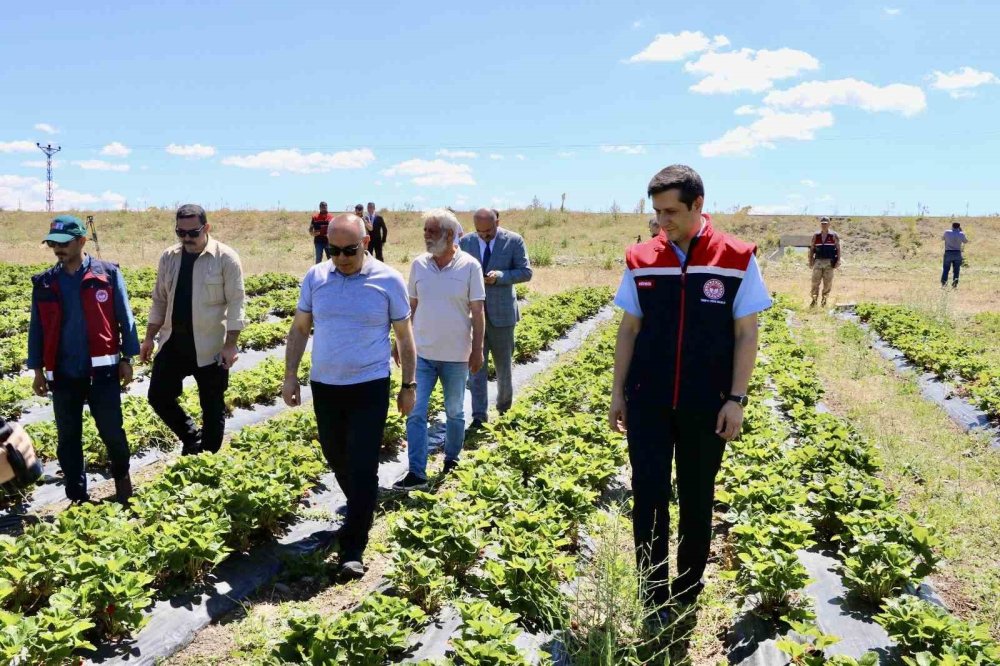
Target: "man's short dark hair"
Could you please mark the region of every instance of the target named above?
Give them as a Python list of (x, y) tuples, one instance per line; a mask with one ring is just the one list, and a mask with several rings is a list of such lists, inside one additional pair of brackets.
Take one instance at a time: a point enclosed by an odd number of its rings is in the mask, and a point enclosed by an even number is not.
[(961, 223), (959, 222), (953, 222), (952, 225), (952, 229), (956, 229), (956, 230), (961, 228)]
[(646, 193), (651, 197), (657, 194), (673, 189), (679, 189), (679, 200), (685, 204), (690, 210), (695, 200), (700, 196), (704, 197), (704, 187), (701, 177), (694, 169), (685, 165), (676, 164), (667, 167), (658, 172), (650, 181)]
[(327, 202), (325, 201), (321, 201), (319, 204), (320, 207), (328, 206)]
[(356, 204), (354, 208), (356, 210), (365, 208), (364, 207), (363, 205), (359, 203), (360, 204)]
[(369, 201), (367, 205), (373, 207), (375, 207), (375, 203), (371, 201)]
[(193, 204), (186, 204), (178, 208), (175, 216), (176, 220), (187, 219), (197, 217), (201, 225), (207, 224), (207, 217), (204, 208), (199, 205)]

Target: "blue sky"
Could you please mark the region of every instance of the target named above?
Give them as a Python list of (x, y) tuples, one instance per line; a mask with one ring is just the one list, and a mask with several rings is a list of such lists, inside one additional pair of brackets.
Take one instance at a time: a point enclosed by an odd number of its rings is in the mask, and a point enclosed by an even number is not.
[(750, 205), (758, 212), (912, 214), (920, 202), (933, 214), (998, 213), (1000, 74), (1000, 3), (887, 1), (637, 2), (374, 3), (189, 1), (80, 3), (57, 0), (43, 3), (10, 2), (0, 23), (0, 208), (43, 209), (45, 171), (35, 141), (58, 143), (56, 207), (131, 208), (195, 201), (208, 207), (309, 209), (325, 198), (334, 210), (372, 199), (382, 206), (514, 207), (538, 199), (580, 210), (634, 209), (654, 171), (673, 162), (690, 163), (704, 176), (710, 211)]

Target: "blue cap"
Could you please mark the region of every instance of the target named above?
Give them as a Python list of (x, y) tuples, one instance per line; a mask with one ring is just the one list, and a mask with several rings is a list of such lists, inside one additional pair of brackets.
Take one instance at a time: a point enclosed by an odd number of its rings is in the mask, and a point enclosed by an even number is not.
[(79, 237), (86, 237), (87, 233), (86, 227), (80, 219), (71, 215), (62, 215), (53, 219), (50, 225), (50, 232), (43, 240), (43, 242), (50, 241), (65, 243)]

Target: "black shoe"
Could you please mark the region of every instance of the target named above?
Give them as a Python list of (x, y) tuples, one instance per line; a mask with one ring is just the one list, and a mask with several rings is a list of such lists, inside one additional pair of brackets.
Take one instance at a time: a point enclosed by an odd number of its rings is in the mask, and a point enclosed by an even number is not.
[(363, 578), (365, 572), (363, 563), (358, 559), (349, 559), (341, 562), (338, 575), (341, 581), (347, 581), (358, 580)]
[(412, 472), (408, 472), (407, 475), (393, 485), (393, 490), (406, 491), (421, 490), (427, 488), (427, 480), (418, 476)]
[(70, 499), (70, 506), (78, 506), (88, 504), (95, 504), (94, 500), (89, 497), (89, 495), (85, 497), (77, 499)]
[(672, 626), (675, 620), (674, 612), (669, 608), (665, 608), (660, 610), (652, 612), (643, 620), (643, 627), (647, 635), (652, 636), (657, 636)]
[(130, 476), (126, 474), (127, 475), (119, 479), (115, 479), (116, 501), (120, 504), (127, 507), (129, 501), (133, 495), (133, 488)]
[(442, 475), (447, 475), (453, 471), (458, 465), (458, 461), (454, 460), (445, 460)]
[(476, 418), (474, 418), (468, 428), (468, 431), (471, 433), (483, 429), (484, 425), (486, 421)]

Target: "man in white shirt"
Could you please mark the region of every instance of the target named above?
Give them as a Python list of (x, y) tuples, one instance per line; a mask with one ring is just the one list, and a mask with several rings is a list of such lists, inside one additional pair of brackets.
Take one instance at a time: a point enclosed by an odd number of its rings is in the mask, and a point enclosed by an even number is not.
[(411, 265), (408, 288), (418, 357), (416, 370), (417, 392), (415, 405), (407, 420), (408, 474), (393, 487), (405, 491), (427, 487), (426, 467), (428, 442), (427, 425), (429, 398), (438, 379), (442, 384), (447, 418), (446, 427), (444, 472), (448, 474), (456, 465), (465, 439), (464, 393), (467, 377), (482, 367), (485, 323), (484, 302), (486, 297), (484, 279), (479, 261), (456, 246), (462, 227), (453, 213), (444, 209), (434, 209), (424, 214), (424, 238), (427, 252), (416, 258)]

